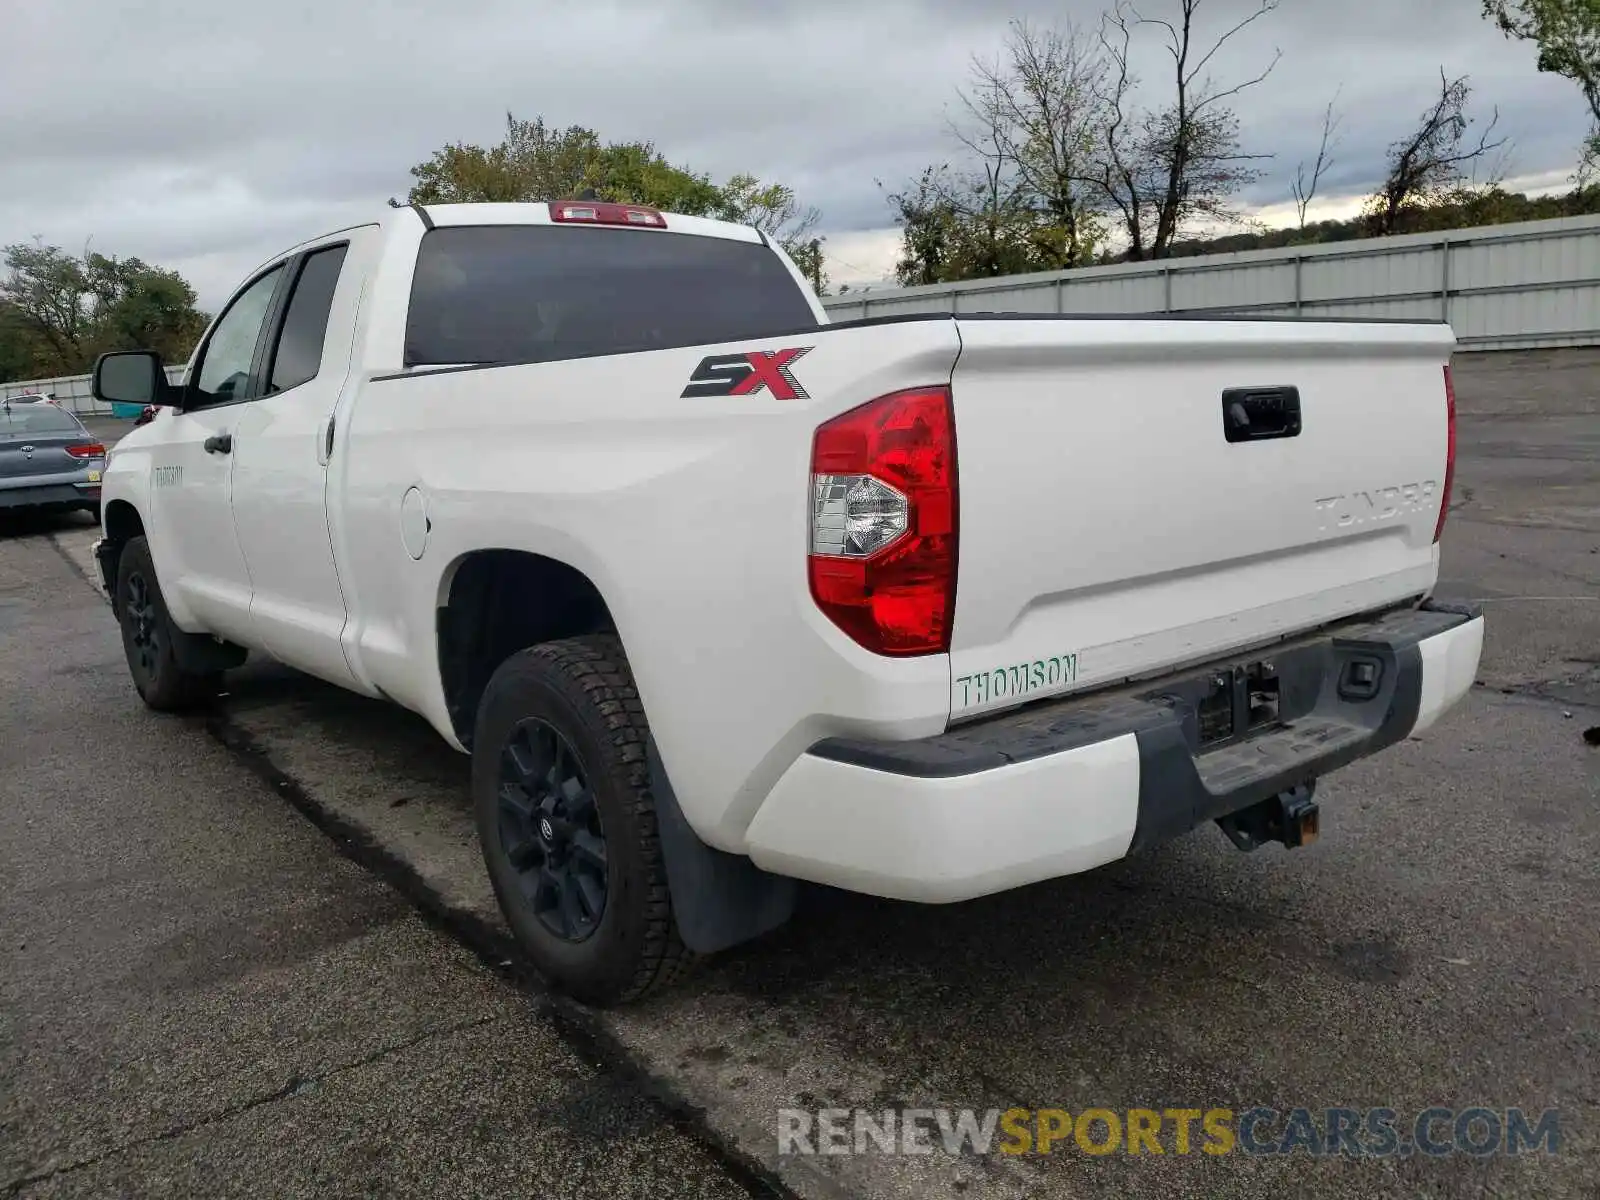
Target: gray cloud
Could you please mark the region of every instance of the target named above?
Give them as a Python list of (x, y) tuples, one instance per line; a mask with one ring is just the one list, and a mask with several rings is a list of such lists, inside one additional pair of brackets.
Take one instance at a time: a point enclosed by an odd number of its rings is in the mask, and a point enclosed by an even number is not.
[[(456, 0), (445, 6), (414, 0), (327, 0), (281, 8), (160, 0), (134, 7), (103, 0), (59, 0), (17, 11), (0, 52), (0, 242), (41, 236), (75, 250), (92, 236), (95, 246), (183, 269), (211, 305), (251, 266), (289, 243), (369, 214), (409, 186), (408, 168), (445, 142), (497, 140), (506, 110), (595, 127), (606, 137), (652, 138), (669, 157), (722, 176), (741, 169), (794, 184), (835, 235), (889, 225), (879, 179), (892, 188), (955, 150), (944, 125), (971, 54), (995, 51), (1010, 16), (1094, 23), (1103, 4), (1070, 0), (794, 0), (684, 0), (575, 5), (515, 0)], [(1471, 75), (1483, 117), (1497, 103), (1503, 132), (1515, 139), (1512, 173), (1531, 174), (1568, 167), (1584, 131), (1584, 108), (1572, 85), (1535, 73), (1531, 48), (1508, 42), (1478, 17), (1476, 5), (1445, 0), (1387, 0), (1383, 5), (1289, 0), (1216, 57), (1216, 78), (1228, 82), (1258, 69), (1278, 47), (1284, 56), (1269, 80), (1238, 99), (1247, 148), (1276, 155), (1244, 200), (1256, 206), (1284, 202), (1297, 159), (1314, 154), (1323, 106), (1341, 84), (1345, 139), (1324, 188), (1358, 194), (1379, 177), (1386, 145), (1406, 131), (1437, 86), (1437, 69)], [(1207, 0), (1202, 23), (1219, 30), (1246, 11), (1247, 0)], [(1153, 35), (1140, 46), (1141, 73), (1156, 88), (1164, 53)], [(1153, 15), (1172, 0), (1144, 0)]]

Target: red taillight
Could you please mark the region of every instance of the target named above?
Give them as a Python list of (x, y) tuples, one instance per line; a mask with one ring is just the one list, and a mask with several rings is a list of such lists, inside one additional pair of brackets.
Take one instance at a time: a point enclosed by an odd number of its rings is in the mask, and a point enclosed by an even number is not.
[(593, 201), (553, 202), (549, 207), (551, 221), (588, 223), (665, 228), (665, 219), (659, 211), (651, 207)]
[(1436, 544), (1440, 541), (1450, 505), (1456, 456), (1456, 406), (1450, 367), (1446, 365), (1443, 370), (1447, 411), (1447, 452), (1440, 507), (1433, 539)]
[(90, 443), (70, 446), (66, 448), (68, 454), (76, 458), (85, 459), (104, 457), (106, 452), (103, 443)]
[(903, 656), (948, 652), (954, 611), (958, 530), (958, 500), (954, 419), (948, 387), (930, 387), (891, 393), (822, 424), (815, 434), (812, 458), (812, 506), (808, 565), (811, 594), (821, 611), (856, 642), (877, 654)]

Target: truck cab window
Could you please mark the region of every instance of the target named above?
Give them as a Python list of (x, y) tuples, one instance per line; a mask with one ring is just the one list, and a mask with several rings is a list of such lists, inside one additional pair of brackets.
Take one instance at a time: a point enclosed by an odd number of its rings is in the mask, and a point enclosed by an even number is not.
[(406, 366), (532, 362), (763, 337), (816, 325), (807, 296), (775, 252), (760, 242), (639, 230), (504, 225), (443, 227), (425, 233), (419, 249), (408, 314), (405, 356)]
[(334, 295), (348, 247), (343, 244), (314, 252), (305, 259), (292, 293), (271, 362), (267, 394), (278, 393), (308, 382), (318, 374)]
[(280, 265), (258, 278), (239, 294), (217, 325), (203, 352), (198, 374), (187, 404), (196, 408), (252, 397), (258, 393), (252, 373), (252, 366), (261, 331), (283, 269)]

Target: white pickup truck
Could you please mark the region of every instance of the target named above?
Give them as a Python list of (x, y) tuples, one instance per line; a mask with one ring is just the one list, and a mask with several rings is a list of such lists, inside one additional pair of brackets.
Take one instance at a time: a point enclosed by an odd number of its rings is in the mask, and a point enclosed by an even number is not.
[(1057, 315), (926, 314), (832, 324), (789, 258), (754, 229), (631, 206), (573, 202), (407, 207), (290, 249), (249, 276), (206, 333), (180, 386), (148, 352), (107, 354), (95, 365), (96, 398), (163, 408), (114, 447), (105, 474), (99, 559), (139, 695), (160, 711), (207, 701), (249, 650), (422, 715), (470, 764), (486, 868), (514, 934), (557, 985), (592, 1003), (622, 1003), (672, 978), (692, 959), (770, 930), (790, 915), (799, 880), (924, 903), (957, 901), (1093, 868), (1213, 820), (1241, 847), (1315, 837), (1317, 777), (1431, 726), (1474, 682), (1484, 629), (1475, 611), (1432, 602), (1454, 458), (1451, 330), (1443, 324)]

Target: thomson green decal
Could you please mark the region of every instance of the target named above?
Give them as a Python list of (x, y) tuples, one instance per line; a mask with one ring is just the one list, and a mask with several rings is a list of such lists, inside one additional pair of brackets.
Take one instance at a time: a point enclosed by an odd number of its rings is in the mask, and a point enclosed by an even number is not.
[(1064, 655), (997, 667), (990, 670), (956, 677), (954, 682), (960, 689), (960, 707), (985, 704), (998, 700), (1019, 698), (1074, 683), (1078, 676), (1078, 657), (1075, 652)]

